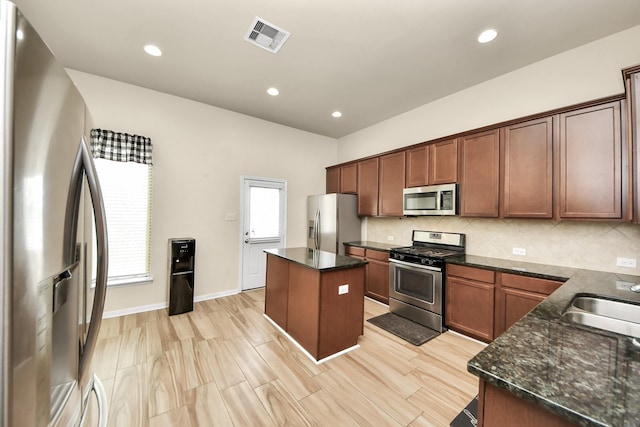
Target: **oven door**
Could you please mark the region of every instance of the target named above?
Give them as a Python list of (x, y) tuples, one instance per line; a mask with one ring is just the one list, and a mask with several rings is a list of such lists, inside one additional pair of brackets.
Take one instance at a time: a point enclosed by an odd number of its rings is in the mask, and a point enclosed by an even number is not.
[(390, 260), (389, 279), (390, 286), (389, 297), (441, 315), (443, 313), (442, 306), (442, 272), (440, 268), (419, 265), (396, 260)]

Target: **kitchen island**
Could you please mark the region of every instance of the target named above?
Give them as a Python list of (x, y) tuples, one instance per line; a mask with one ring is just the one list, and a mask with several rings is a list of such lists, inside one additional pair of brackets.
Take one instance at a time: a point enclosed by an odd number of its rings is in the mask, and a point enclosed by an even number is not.
[(327, 358), (357, 346), (358, 337), (363, 334), (364, 296), (364, 282), (366, 261), (308, 248), (266, 249), (267, 259), (265, 300), (265, 315), (281, 329), (316, 361), (322, 361)]
[(561, 287), (469, 361), (467, 370), (480, 378), (479, 425), (487, 427), (513, 425), (526, 426), (637, 426), (640, 418), (640, 339), (607, 331), (574, 324), (562, 319), (562, 315), (576, 295), (597, 295), (612, 299), (628, 301), (640, 307), (640, 294), (629, 291), (631, 285), (640, 282), (640, 277), (604, 272), (551, 267), (471, 256), (466, 255), (450, 262), (458, 264), (486, 268), (544, 278), (569, 278)]

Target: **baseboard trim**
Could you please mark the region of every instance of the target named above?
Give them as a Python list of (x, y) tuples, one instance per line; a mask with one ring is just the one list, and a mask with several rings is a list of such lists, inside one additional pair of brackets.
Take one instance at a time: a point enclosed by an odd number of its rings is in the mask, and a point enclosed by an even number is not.
[[(156, 310), (168, 308), (168, 302), (147, 305), (127, 308), (118, 310), (106, 311), (103, 314), (103, 318), (110, 318)], [(199, 302), (211, 299), (214, 299), (234, 295), (240, 293), (238, 290), (232, 290), (230, 291), (226, 291), (197, 296), (194, 298), (194, 302)]]

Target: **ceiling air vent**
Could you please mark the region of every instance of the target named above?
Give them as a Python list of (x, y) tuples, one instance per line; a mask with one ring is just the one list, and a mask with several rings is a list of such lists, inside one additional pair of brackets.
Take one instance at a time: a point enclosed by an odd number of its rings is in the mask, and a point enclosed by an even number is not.
[(256, 17), (251, 25), (245, 40), (260, 47), (275, 53), (281, 48), (290, 35), (290, 33), (281, 29), (266, 21), (258, 17)]

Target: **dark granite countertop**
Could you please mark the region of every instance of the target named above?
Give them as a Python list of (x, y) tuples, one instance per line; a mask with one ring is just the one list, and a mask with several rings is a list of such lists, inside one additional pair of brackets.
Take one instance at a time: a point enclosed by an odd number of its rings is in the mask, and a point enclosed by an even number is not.
[(471, 256), (467, 255), (447, 262), (546, 278), (569, 279), (560, 288), (468, 362), (468, 371), (489, 383), (508, 390), (520, 398), (534, 402), (559, 415), (584, 426), (640, 426), (640, 339), (587, 327), (570, 324), (560, 318), (576, 294), (590, 294), (631, 301), (640, 305), (640, 295), (629, 290), (630, 284), (640, 283), (640, 277), (612, 273), (565, 268)]
[(501, 259), (484, 257), (465, 254), (446, 258), (446, 262), (449, 263), (481, 268), (489, 269), (502, 272), (560, 281), (565, 282), (579, 270), (574, 268), (533, 263)]
[(292, 248), (271, 249), (265, 250), (265, 252), (296, 263), (318, 270), (324, 271), (358, 267), (367, 264), (367, 262), (359, 259), (336, 254), (324, 251), (300, 247)]
[(382, 251), (389, 251), (390, 249), (402, 247), (408, 245), (396, 245), (377, 242), (371, 241), (353, 241), (351, 242), (345, 242), (344, 245), (347, 246), (361, 247), (361, 248), (377, 250)]

